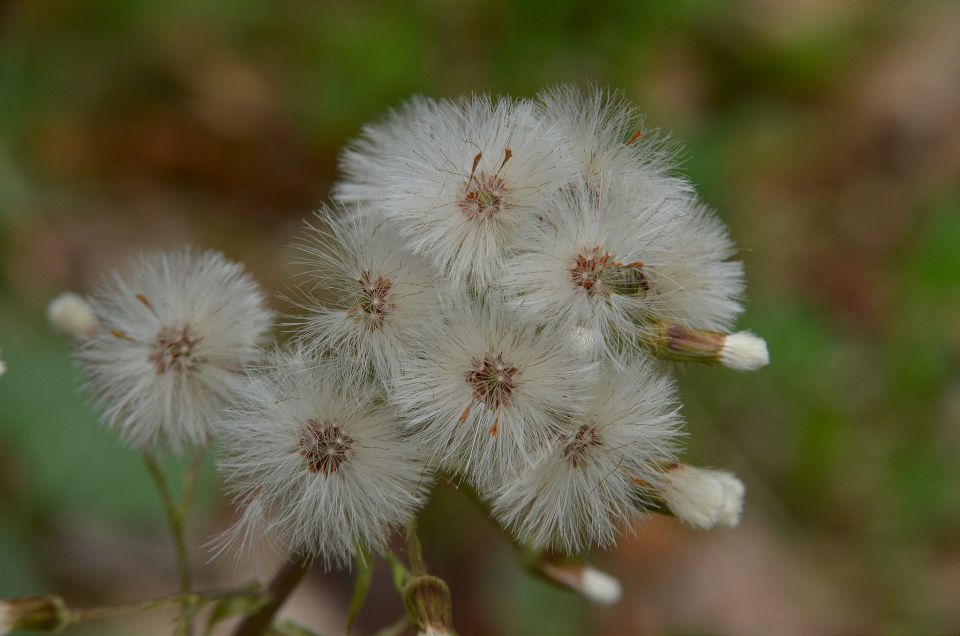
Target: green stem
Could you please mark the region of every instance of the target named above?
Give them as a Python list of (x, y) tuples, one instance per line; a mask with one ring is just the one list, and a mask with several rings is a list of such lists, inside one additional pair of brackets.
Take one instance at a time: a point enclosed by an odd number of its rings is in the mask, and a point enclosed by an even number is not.
[(267, 601), (255, 612), (245, 617), (233, 632), (233, 636), (261, 636), (269, 629), (276, 614), (296, 587), (310, 570), (312, 564), (306, 563), (294, 556), (282, 566), (268, 586), (265, 595)]
[(422, 556), (422, 547), (417, 532), (417, 523), (415, 518), (407, 525), (406, 532), (407, 554), (411, 572), (415, 575), (426, 574), (427, 568)]
[(99, 620), (123, 614), (161, 609), (174, 605), (182, 605), (186, 603), (193, 605), (202, 605), (210, 602), (230, 599), (251, 598), (257, 598), (262, 594), (259, 590), (251, 586), (219, 591), (198, 592), (189, 594), (176, 594), (150, 600), (107, 607), (69, 610), (69, 625), (85, 621)]
[(179, 591), (183, 598), (182, 603), (183, 610), (175, 633), (179, 636), (192, 636), (192, 604), (189, 597), (192, 590), (192, 581), (187, 547), (183, 530), (183, 507), (176, 504), (166, 478), (158, 462), (150, 454), (143, 454), (144, 461), (148, 471), (160, 495), (174, 545), (179, 581)]

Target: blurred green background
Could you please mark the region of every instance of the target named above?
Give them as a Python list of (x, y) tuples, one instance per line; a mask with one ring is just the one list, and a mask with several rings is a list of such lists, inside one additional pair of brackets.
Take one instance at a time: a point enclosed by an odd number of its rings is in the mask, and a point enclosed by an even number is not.
[[(78, 605), (135, 600), (172, 591), (175, 579), (160, 509), (139, 459), (102, 430), (81, 395), (68, 344), (52, 334), (43, 317), (47, 301), (62, 290), (88, 291), (105, 271), (144, 248), (188, 243), (217, 248), (246, 263), (272, 293), (284, 290), (291, 237), (336, 179), (336, 153), (363, 123), (416, 92), (446, 97), (473, 91), (527, 95), (558, 81), (617, 86), (685, 147), (682, 167), (731, 227), (748, 270), (749, 308), (740, 325), (767, 337), (774, 363), (754, 375), (700, 367), (680, 370), (693, 463), (729, 467), (745, 479), (749, 493), (743, 525), (735, 531), (697, 534), (668, 519), (654, 519), (595, 562), (622, 578), (626, 597), (617, 607), (604, 610), (524, 576), (503, 539), (449, 486), (441, 488), (422, 522), (427, 561), (452, 584), (457, 628), (469, 634), (960, 633), (960, 85), (960, 4), (951, 2), (840, 0), (455, 2), (323, 2), (216, 0), (8, 1), (0, 4), (0, 348), (9, 370), (0, 380), (0, 596), (57, 590)], [(202, 583), (221, 587), (250, 577), (198, 547), (233, 520), (208, 464), (190, 530)], [(290, 616), (322, 633), (338, 633), (349, 595), (349, 575), (315, 573), (290, 604)], [(358, 631), (368, 634), (402, 614), (382, 567)], [(167, 615), (92, 626), (74, 633), (163, 633)]]

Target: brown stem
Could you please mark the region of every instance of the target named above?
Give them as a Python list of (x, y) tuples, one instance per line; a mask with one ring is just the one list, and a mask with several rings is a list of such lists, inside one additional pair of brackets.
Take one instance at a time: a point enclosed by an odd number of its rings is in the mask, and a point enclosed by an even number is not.
[(311, 564), (294, 557), (283, 565), (270, 583), (266, 591), (265, 596), (268, 600), (260, 609), (244, 618), (234, 631), (232, 636), (262, 636), (269, 628), (276, 614), (294, 590), (311, 568)]

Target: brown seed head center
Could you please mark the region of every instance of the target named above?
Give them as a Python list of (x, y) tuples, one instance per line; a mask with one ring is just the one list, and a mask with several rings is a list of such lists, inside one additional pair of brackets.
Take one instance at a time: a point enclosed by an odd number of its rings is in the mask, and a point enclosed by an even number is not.
[(600, 446), (602, 442), (599, 434), (595, 427), (588, 424), (584, 424), (579, 427), (576, 433), (568, 442), (563, 452), (564, 456), (573, 468), (576, 468), (585, 456), (589, 448), (593, 447)]
[(189, 325), (179, 328), (162, 328), (157, 334), (149, 355), (149, 360), (153, 363), (157, 373), (162, 374), (169, 371), (180, 372), (188, 371), (204, 359), (197, 356), (195, 349), (201, 338), (191, 332)]
[(344, 433), (343, 429), (335, 423), (321, 422), (312, 419), (307, 421), (307, 431), (299, 438), (300, 454), (306, 461), (308, 469), (313, 473), (321, 473), (328, 476), (338, 471), (342, 465), (352, 457), (353, 451), (354, 439)]
[(467, 186), (466, 191), (460, 203), (461, 209), (471, 221), (482, 220), (491, 220), (505, 208), (505, 198), (508, 193), (509, 189), (503, 179), (497, 174), (489, 175), (481, 171)]
[(599, 246), (583, 251), (578, 255), (569, 270), (572, 280), (575, 285), (583, 288), (588, 295), (593, 296), (599, 294), (615, 294), (644, 297), (649, 290), (649, 283), (643, 271), (643, 263), (639, 262), (624, 264), (614, 260), (608, 252), (601, 253)]
[(389, 300), (389, 293), (393, 285), (391, 280), (381, 275), (374, 276), (365, 270), (357, 280), (360, 290), (359, 294), (360, 298), (358, 305), (351, 309), (358, 319), (364, 320), (371, 329), (382, 329), (386, 316), (393, 312), (395, 305)]
[(507, 404), (512, 393), (516, 388), (517, 384), (515, 379), (518, 369), (503, 361), (502, 354), (494, 356), (488, 355), (481, 359), (476, 359), (465, 375), (466, 382), (472, 387), (475, 400), (482, 402), (489, 408), (498, 408)]

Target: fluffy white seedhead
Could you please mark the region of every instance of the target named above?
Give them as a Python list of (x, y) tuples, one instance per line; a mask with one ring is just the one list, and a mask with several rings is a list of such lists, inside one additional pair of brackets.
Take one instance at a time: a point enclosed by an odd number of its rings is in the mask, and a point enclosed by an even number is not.
[(428, 121), (439, 105), (436, 100), (418, 94), (396, 109), (391, 109), (382, 120), (364, 125), (359, 136), (344, 149), (339, 158), (339, 168), (344, 178), (333, 186), (333, 195), (336, 201), (347, 204), (369, 204), (355, 208), (365, 213), (378, 211), (377, 203), (382, 203), (385, 177), (392, 169), (395, 158), (410, 152), (407, 148), (422, 122)]
[(644, 117), (633, 104), (619, 91), (591, 88), (584, 91), (573, 85), (560, 85), (543, 91), (537, 96), (538, 116), (556, 132), (556, 140), (575, 160), (582, 176), (588, 183), (595, 184), (606, 177), (602, 175), (622, 175), (651, 200), (679, 193), (693, 193), (693, 187), (686, 179), (672, 174), (676, 149), (656, 129), (644, 129)]
[(592, 184), (582, 180), (554, 194), (549, 203), (550, 215), (526, 234), (519, 253), (507, 262), (500, 282), (512, 297), (511, 304), (535, 324), (550, 325), (573, 334), (598, 336), (590, 348), (596, 355), (613, 355), (619, 351), (636, 349), (646, 334), (643, 325), (651, 321), (710, 326), (729, 323), (740, 306), (732, 299), (740, 292), (740, 264), (727, 262), (729, 244), (716, 235), (692, 235), (689, 201), (681, 197), (651, 200), (618, 176), (607, 174)]
[(729, 368), (740, 371), (752, 371), (766, 366), (769, 362), (769, 354), (765, 340), (748, 331), (727, 335), (720, 355), (721, 364)]
[(661, 466), (671, 463), (680, 433), (675, 390), (669, 378), (659, 373), (652, 364), (633, 364), (621, 369), (607, 369), (596, 379), (586, 411), (568, 424), (551, 446), (539, 455), (533, 465), (502, 486), (494, 501), (492, 514), (522, 542), (538, 548), (576, 553), (593, 546), (608, 547), (613, 545), (621, 528), (641, 515), (636, 503), (662, 483)]
[(231, 495), (243, 511), (237, 526), (225, 536), (243, 545), (250, 536), (265, 535), (285, 550), (321, 561), (326, 567), (347, 565), (359, 545), (382, 548), (394, 526), (407, 522), (423, 503), (432, 479), (424, 467), (423, 452), (405, 436), (394, 410), (368, 385), (341, 386), (323, 363), (298, 351), (273, 353), (263, 371), (250, 377), (240, 393), (238, 405), (226, 412), (217, 430), (222, 442), (222, 456), (218, 465)]
[(93, 335), (98, 330), (98, 323), (91, 307), (87, 301), (78, 295), (71, 292), (64, 292), (50, 302), (47, 312), (48, 320), (55, 329), (62, 334), (71, 338), (81, 338)]
[(431, 259), (445, 277), (457, 284), (469, 280), (481, 288), (494, 280), (508, 251), (515, 245), (519, 231), (542, 212), (544, 197), (570, 181), (578, 171), (568, 155), (556, 142), (553, 130), (537, 117), (534, 105), (527, 101), (479, 96), (450, 101), (431, 102), (417, 101), (378, 125), (365, 128), (361, 139), (345, 152), (342, 162), (348, 180), (337, 189), (341, 199), (374, 201), (412, 250)]
[(745, 489), (741, 481), (730, 472), (719, 470), (697, 468), (677, 463), (664, 473), (664, 482), (660, 489), (660, 495), (672, 513), (681, 521), (695, 528), (706, 530), (722, 527), (735, 527), (738, 523), (741, 514)]
[(437, 312), (436, 274), (430, 263), (406, 251), (390, 227), (375, 223), (372, 215), (363, 211), (364, 206), (355, 206), (349, 215), (327, 208), (317, 215), (316, 224), (308, 224), (301, 241), (298, 263), (306, 268), (298, 285), (297, 302), (305, 314), (292, 320), (299, 329), (298, 338), (303, 346), (319, 354), (330, 351), (337, 354), (331, 371), (346, 385), (364, 381), (371, 373), (381, 385), (390, 383), (398, 374), (400, 359), (425, 321)]
[(574, 156), (589, 187), (600, 188), (616, 177), (631, 191), (638, 212), (653, 207), (659, 210), (657, 225), (671, 224), (656, 240), (658, 251), (673, 258), (662, 258), (650, 273), (656, 279), (661, 317), (695, 327), (727, 330), (741, 310), (739, 300), (743, 287), (742, 264), (728, 260), (736, 253), (725, 227), (707, 207), (698, 202), (695, 191), (689, 180), (675, 173), (677, 148), (656, 130), (645, 129), (639, 111), (619, 92), (593, 88), (585, 91), (566, 85), (541, 91), (538, 101), (541, 119), (558, 132), (557, 140)]
[(712, 210), (694, 197), (672, 202), (675, 211), (671, 214), (671, 225), (658, 244), (662, 254), (670, 256), (651, 264), (651, 284), (656, 289), (658, 298), (655, 317), (690, 327), (713, 330), (728, 331), (742, 312), (741, 299), (745, 286), (742, 262), (734, 260), (736, 249), (726, 226)]
[(270, 329), (272, 318), (261, 290), (239, 264), (226, 260), (219, 252), (184, 249), (142, 257), (127, 268), (113, 272), (89, 302), (101, 329), (81, 342), (76, 356), (86, 379), (87, 390), (103, 410), (103, 421), (131, 446), (142, 451), (179, 450), (207, 442), (208, 427), (232, 391), (241, 383), (243, 368), (257, 358), (260, 345)]
[(439, 318), (424, 326), (421, 346), (403, 361), (402, 372), (390, 395), (429, 452), (444, 466), (467, 476), (484, 493), (513, 474), (563, 431), (564, 423), (580, 411), (592, 368), (579, 360), (568, 339), (548, 330), (539, 331), (522, 322), (492, 297), (484, 303), (467, 299), (451, 300)]

